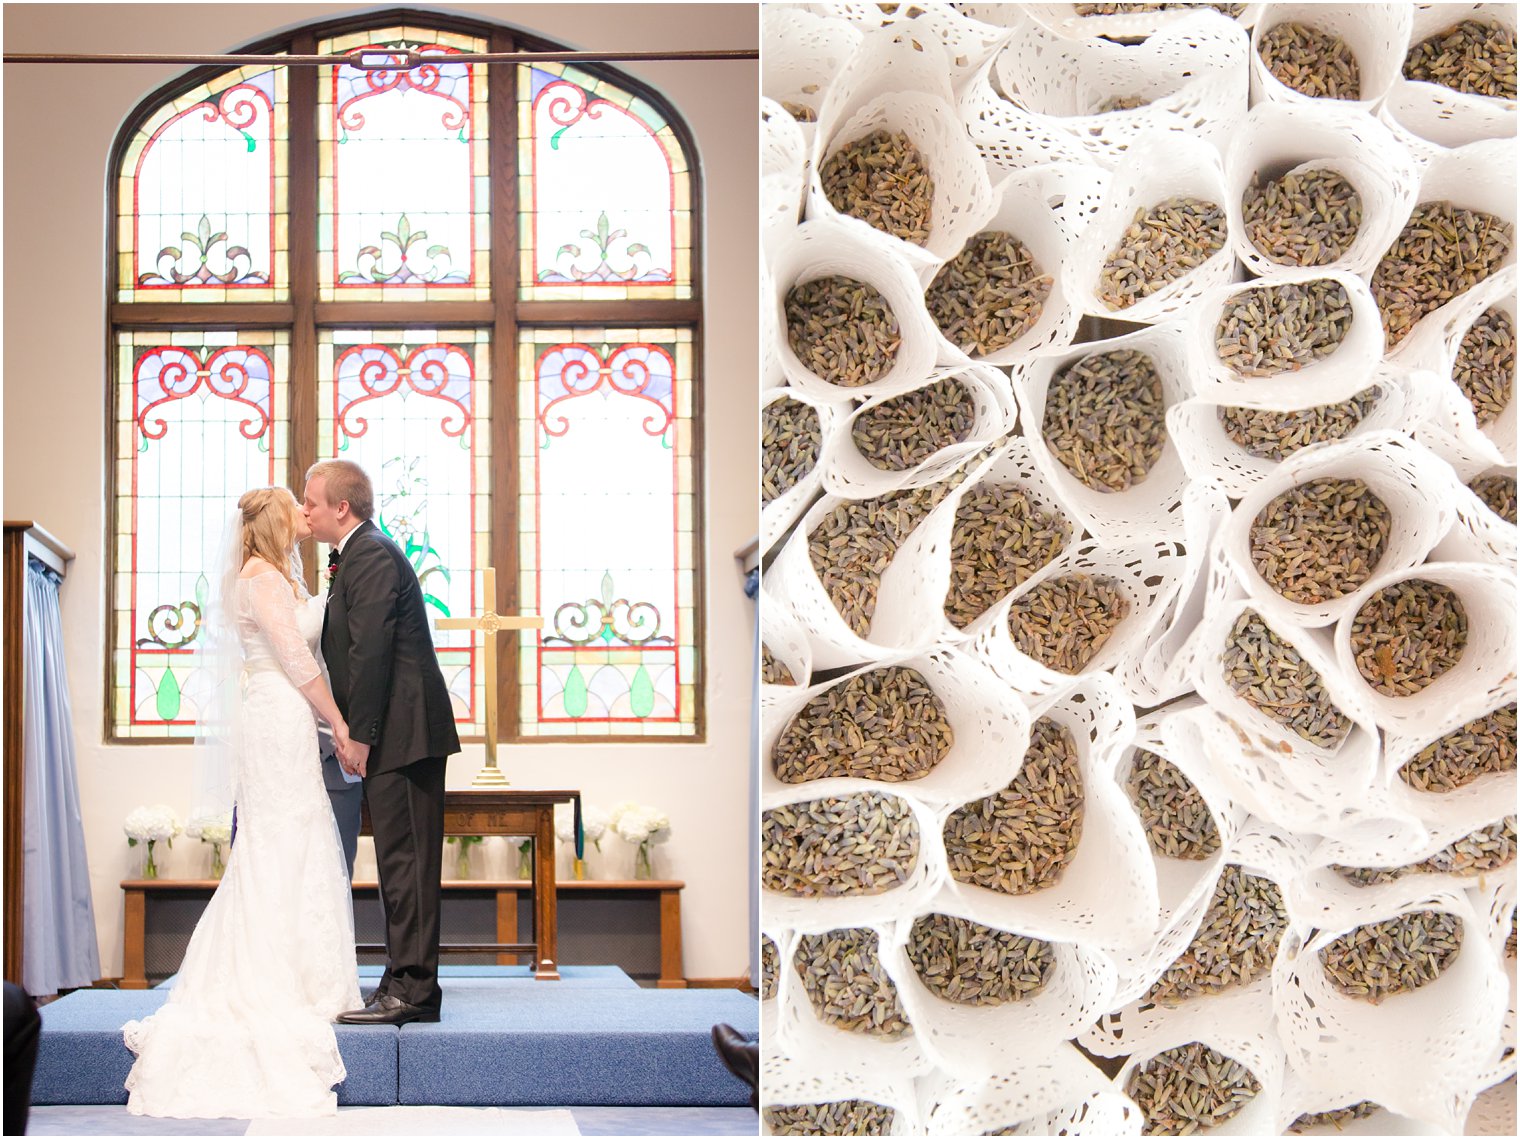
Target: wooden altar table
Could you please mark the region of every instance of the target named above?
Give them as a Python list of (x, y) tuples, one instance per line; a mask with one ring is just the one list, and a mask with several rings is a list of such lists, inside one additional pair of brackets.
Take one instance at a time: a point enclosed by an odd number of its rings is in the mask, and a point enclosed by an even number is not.
[[(525, 942), (502, 942), (483, 944), (447, 943), (440, 945), (440, 953), (531, 953), (535, 977), (540, 980), (559, 980), (557, 944), (557, 900), (553, 809), (559, 803), (578, 803), (578, 790), (476, 790), (446, 791), (444, 835), (521, 836), (532, 838), (534, 846), (530, 940)], [(384, 945), (358, 945), (358, 953), (384, 953)], [(372, 834), (366, 803), (361, 820), (361, 834)]]

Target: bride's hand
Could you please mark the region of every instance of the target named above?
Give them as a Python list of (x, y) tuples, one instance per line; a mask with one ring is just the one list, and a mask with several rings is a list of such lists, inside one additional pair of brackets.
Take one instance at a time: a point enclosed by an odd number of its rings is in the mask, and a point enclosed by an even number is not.
[(340, 718), (333, 726), (333, 731), (336, 751), (340, 764), (345, 770), (350, 769), (347, 756), (351, 738), (346, 723)]

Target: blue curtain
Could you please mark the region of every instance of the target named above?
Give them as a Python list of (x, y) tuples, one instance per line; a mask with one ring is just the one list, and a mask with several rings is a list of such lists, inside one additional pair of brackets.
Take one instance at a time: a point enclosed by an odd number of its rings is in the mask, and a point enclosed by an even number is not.
[(750, 954), (749, 969), (753, 984), (758, 988), (760, 980), (758, 921), (759, 891), (759, 827), (761, 638), (759, 596), (760, 572), (756, 569), (747, 573), (744, 585), (746, 596), (756, 601), (753, 651), (754, 675), (752, 691), (751, 742), (751, 777), (749, 810), (750, 836), (749, 892), (750, 896)]
[(28, 601), (24, 634), (24, 780), (25, 784), (23, 986), (33, 997), (90, 985), (101, 975), (74, 756), (70, 704), (63, 654), (58, 578), (33, 560), (28, 567)]

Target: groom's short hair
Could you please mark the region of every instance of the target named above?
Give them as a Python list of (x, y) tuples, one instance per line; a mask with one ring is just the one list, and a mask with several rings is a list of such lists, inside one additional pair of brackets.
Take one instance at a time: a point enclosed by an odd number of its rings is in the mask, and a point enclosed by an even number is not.
[(307, 482), (318, 475), (325, 480), (327, 500), (333, 504), (346, 500), (349, 504), (351, 513), (360, 520), (369, 521), (374, 515), (374, 495), (370, 478), (358, 464), (348, 460), (335, 459), (316, 462), (306, 473)]

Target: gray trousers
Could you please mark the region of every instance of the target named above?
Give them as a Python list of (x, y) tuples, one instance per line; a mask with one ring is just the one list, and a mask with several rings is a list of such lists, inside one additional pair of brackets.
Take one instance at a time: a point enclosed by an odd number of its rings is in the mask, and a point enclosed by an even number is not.
[(350, 880), (352, 879), (361, 819), (361, 811), (363, 799), (363, 784), (359, 782), (346, 782), (335, 754), (326, 754), (322, 761), (323, 779), (330, 799), (340, 835)]

